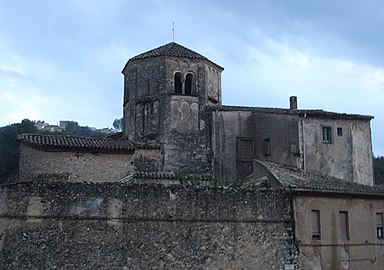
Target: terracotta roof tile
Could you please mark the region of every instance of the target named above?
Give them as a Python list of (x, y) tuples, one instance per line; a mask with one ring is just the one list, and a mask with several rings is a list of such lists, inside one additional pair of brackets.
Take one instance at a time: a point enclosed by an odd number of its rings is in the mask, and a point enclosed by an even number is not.
[(133, 152), (135, 148), (134, 144), (131, 141), (123, 139), (104, 139), (84, 137), (72, 136), (52, 135), (30, 134), (23, 134), (18, 137), (18, 141), (27, 145), (43, 148), (58, 149), (62, 150), (63, 149), (69, 150), (74, 149), (79, 150), (86, 151), (119, 152)]
[(163, 56), (174, 57), (178, 57), (192, 59), (196, 59), (205, 60), (209, 62), (222, 69), (224, 69), (223, 68), (214, 63), (204, 56), (200, 54), (181, 45), (174, 42), (170, 42), (172, 43), (169, 43), (159, 47), (140, 54), (130, 59), (129, 61), (139, 60), (149, 58)]
[(381, 187), (364, 185), (349, 181), (344, 180), (316, 172), (306, 171), (297, 168), (269, 162), (256, 160), (257, 162), (263, 165), (267, 170), (271, 172), (274, 176), (283, 186), (296, 191), (301, 191), (325, 193), (353, 194), (368, 195), (373, 195), (384, 196), (384, 189)]
[(245, 111), (261, 113), (287, 114), (295, 114), (300, 116), (313, 117), (329, 118), (338, 119), (347, 119), (354, 120), (352, 119), (368, 120), (372, 120), (373, 116), (353, 114), (330, 112), (322, 110), (295, 110), (280, 108), (257, 107), (235, 106), (223, 106), (220, 108), (213, 108), (214, 110), (223, 111)]
[(185, 47), (174, 42), (172, 42), (167, 44), (151, 50), (140, 54), (130, 59), (133, 60), (141, 59), (160, 56), (171, 56), (188, 58), (193, 59), (199, 59), (208, 60), (207, 58)]

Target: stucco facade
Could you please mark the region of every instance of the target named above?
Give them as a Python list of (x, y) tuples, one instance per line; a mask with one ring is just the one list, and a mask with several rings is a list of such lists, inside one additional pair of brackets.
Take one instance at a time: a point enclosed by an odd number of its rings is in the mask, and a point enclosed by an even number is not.
[(309, 269), (322, 270), (369, 270), (384, 269), (384, 189), (345, 181), (341, 179), (315, 172), (307, 172), (301, 169), (295, 169), (291, 167), (268, 162), (255, 160), (253, 179), (260, 185), (271, 188), (284, 187), (290, 195), (295, 234), (295, 244), (299, 251), (299, 257), (296, 269), (305, 270)]
[[(341, 115), (335, 114), (330, 116), (319, 113), (313, 114), (305, 114), (300, 119), (301, 140), (303, 149), (303, 169), (321, 172), (347, 181), (351, 181), (367, 185), (373, 185), (373, 157), (371, 140), (370, 117)], [(323, 128), (329, 128), (331, 137), (329, 141), (324, 141)]]
[(300, 166), (299, 135), (297, 128), (298, 120), (298, 115), (287, 110), (281, 109), (271, 109), (223, 106), (222, 108), (212, 111), (212, 149), (214, 157), (214, 167), (215, 175), (221, 178), (235, 179), (238, 177), (246, 177), (253, 172), (252, 165), (254, 159), (265, 160), (278, 163), (285, 164), (296, 167)]
[[(296, 236), (300, 253), (299, 269), (347, 269), (351, 270), (372, 269), (384, 269), (384, 241), (382, 237), (378, 238), (377, 231), (377, 223), (376, 214), (384, 212), (384, 202), (383, 198), (378, 199), (373, 196), (369, 198), (365, 197), (360, 198), (347, 196), (325, 196), (302, 195), (294, 197), (294, 208), (296, 227)], [(320, 221), (320, 236), (314, 239), (311, 230), (312, 226), (311, 213), (313, 210), (319, 211)], [(347, 239), (343, 239), (341, 230), (342, 222), (340, 218), (340, 211), (348, 214), (348, 224), (349, 236)]]

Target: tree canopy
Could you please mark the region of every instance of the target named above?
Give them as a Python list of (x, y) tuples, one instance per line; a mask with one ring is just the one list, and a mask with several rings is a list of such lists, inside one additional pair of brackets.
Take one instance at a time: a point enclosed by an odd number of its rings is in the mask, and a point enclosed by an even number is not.
[(118, 119), (115, 119), (113, 123), (113, 128), (117, 130), (118, 131), (122, 131), (124, 126), (124, 119), (122, 118)]
[(380, 156), (382, 157), (375, 157), (373, 161), (374, 169), (374, 178), (375, 184), (384, 184), (384, 157)]
[(25, 118), (21, 123), (18, 123), (3, 127), (0, 128), (0, 183), (5, 182), (10, 178), (15, 177), (18, 170), (19, 150), (18, 144), (16, 139), (19, 134), (28, 133), (37, 133), (37, 128), (35, 127), (33, 122)]

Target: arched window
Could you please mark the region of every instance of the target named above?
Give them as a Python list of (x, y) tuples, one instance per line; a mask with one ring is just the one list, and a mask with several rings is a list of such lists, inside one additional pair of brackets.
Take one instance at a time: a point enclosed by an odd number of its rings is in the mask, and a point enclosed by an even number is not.
[(192, 87), (193, 75), (189, 73), (186, 75), (185, 88), (185, 95), (192, 95)]
[(174, 78), (174, 90), (175, 94), (182, 94), (182, 83), (181, 79), (182, 77), (180, 72), (176, 72), (178, 73), (175, 73)]

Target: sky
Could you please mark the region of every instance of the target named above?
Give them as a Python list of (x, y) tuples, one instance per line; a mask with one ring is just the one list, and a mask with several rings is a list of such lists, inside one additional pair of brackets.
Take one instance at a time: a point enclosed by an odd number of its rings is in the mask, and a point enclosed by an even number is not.
[(111, 127), (114, 119), (122, 117), (123, 79), (121, 71), (127, 61), (138, 54), (171, 42), (173, 38), (172, 26), (174, 21), (174, 41), (203, 55), (224, 68), (222, 75), (223, 104), (248, 106), (289, 108), (289, 96), (298, 96), (298, 109), (322, 109), (328, 111), (375, 116), (371, 123), (374, 156), (384, 156), (384, 26), (384, 1), (380, 0), (225, 0), (61, 0), (0, 0), (0, 126), (16, 123), (26, 118), (56, 124), (61, 120), (77, 121), (81, 125), (100, 128)]

